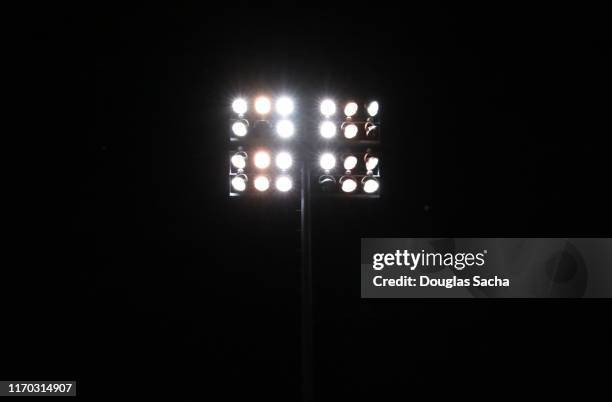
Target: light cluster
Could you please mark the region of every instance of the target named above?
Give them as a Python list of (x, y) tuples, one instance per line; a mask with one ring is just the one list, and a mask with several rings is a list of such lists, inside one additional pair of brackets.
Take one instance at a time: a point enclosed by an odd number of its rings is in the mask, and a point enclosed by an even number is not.
[(324, 118), (319, 124), (319, 133), (322, 138), (326, 140), (334, 139), (340, 132), (346, 140), (376, 141), (378, 139), (379, 129), (378, 119), (379, 109), (379, 103), (376, 101), (371, 101), (365, 104), (360, 108), (357, 102), (350, 100), (344, 103), (341, 116), (337, 116), (337, 109), (336, 102), (331, 99), (324, 99), (319, 105), (320, 113)]
[(320, 156), (318, 161), (320, 170), (322, 174), (319, 177), (319, 184), (322, 191), (327, 193), (341, 191), (345, 193), (359, 193), (372, 194), (377, 192), (379, 188), (379, 160), (378, 156), (370, 151), (363, 154), (352, 152), (345, 153), (341, 155), (337, 155), (332, 152), (323, 152)]
[(293, 187), (293, 178), (291, 172), (293, 165), (293, 156), (287, 151), (282, 150), (273, 153), (266, 149), (254, 149), (248, 152), (241, 149), (230, 154), (230, 195), (238, 195), (249, 191), (258, 192), (266, 192), (272, 188), (282, 193), (290, 191)]
[(233, 114), (231, 121), (231, 139), (235, 141), (245, 139), (252, 134), (263, 136), (273, 134), (282, 139), (288, 139), (294, 136), (296, 132), (296, 127), (294, 122), (290, 118), (293, 113), (295, 108), (294, 101), (289, 96), (279, 96), (274, 102), (269, 96), (257, 96), (250, 100), (243, 98), (238, 98), (233, 101), (231, 106)]

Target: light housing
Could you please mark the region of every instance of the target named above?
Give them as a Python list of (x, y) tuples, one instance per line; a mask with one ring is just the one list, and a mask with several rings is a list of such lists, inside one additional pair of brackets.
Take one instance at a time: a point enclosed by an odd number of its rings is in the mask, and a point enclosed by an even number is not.
[(358, 162), (358, 158), (353, 155), (349, 155), (344, 159), (343, 166), (346, 171), (349, 171), (354, 170)]
[(288, 152), (282, 151), (277, 154), (275, 159), (276, 165), (279, 169), (283, 170), (287, 170), (292, 166), (293, 162), (292, 156)]
[(329, 139), (335, 136), (336, 134), (336, 124), (331, 121), (325, 121), (321, 123), (320, 128), (320, 133), (323, 138)]
[(231, 128), (234, 135), (238, 137), (244, 137), (248, 132), (248, 126), (249, 124), (247, 120), (242, 119), (234, 122), (233, 123)]
[(351, 117), (355, 115), (356, 114), (358, 110), (358, 106), (357, 103), (353, 102), (348, 102), (345, 107), (344, 109), (344, 113), (347, 117)]
[(293, 123), (289, 120), (281, 120), (277, 122), (276, 127), (277, 134), (282, 138), (288, 138), (292, 137), (295, 131), (295, 128)]
[(329, 175), (323, 175), (319, 177), (319, 184), (321, 188), (322, 191), (327, 192), (331, 192), (335, 190), (336, 188), (336, 180), (333, 176)]
[(241, 116), (245, 114), (247, 112), (248, 108), (247, 102), (242, 98), (236, 98), (232, 103), (232, 108), (233, 112)]
[(320, 111), (323, 116), (328, 117), (329, 117), (335, 114), (336, 110), (336, 105), (334, 101), (330, 99), (326, 99), (321, 102), (320, 107)]
[(362, 179), (363, 190), (365, 193), (370, 194), (374, 193), (378, 190), (380, 186), (379, 181), (371, 176), (367, 176)]
[(364, 160), (366, 167), (367, 172), (372, 172), (378, 166), (379, 162), (379, 158), (376, 156), (372, 154), (369, 153), (364, 156)]
[(271, 110), (271, 104), (270, 99), (264, 96), (259, 96), (255, 101), (255, 109), (257, 113), (261, 115), (265, 115), (269, 113)]
[(343, 176), (340, 180), (341, 187), (342, 191), (346, 193), (350, 193), (354, 192), (357, 188), (357, 181), (351, 176)]
[(367, 106), (367, 108), (366, 109), (369, 116), (374, 117), (378, 114), (379, 110), (379, 103), (376, 101), (371, 101)]
[(352, 123), (346, 123), (348, 124), (344, 124), (342, 129), (344, 134), (344, 137), (348, 139), (352, 139), (356, 137), (358, 133), (359, 130), (356, 124)]
[(286, 175), (281, 175), (276, 178), (275, 185), (277, 190), (281, 192), (287, 192), (291, 190), (292, 186), (292, 178)]
[(287, 116), (291, 114), (293, 112), (294, 108), (294, 104), (292, 99), (286, 96), (281, 96), (276, 102), (276, 110), (279, 115), (283, 116)]
[(246, 162), (247, 154), (244, 152), (236, 152), (230, 159), (231, 163), (236, 169), (240, 170), (244, 170), (246, 166)]
[(320, 156), (319, 163), (321, 168), (326, 171), (332, 170), (335, 166), (336, 162), (336, 159), (334, 155), (330, 153), (325, 153)]
[(265, 169), (269, 167), (271, 161), (270, 154), (266, 151), (258, 151), (254, 156), (254, 164), (256, 168), (261, 169)]
[(270, 180), (265, 176), (261, 175), (256, 177), (254, 181), (254, 185), (255, 189), (261, 192), (267, 191), (269, 189), (270, 185)]
[(247, 184), (247, 180), (248, 180), (247, 176), (243, 174), (239, 174), (239, 175), (234, 176), (231, 181), (232, 188), (236, 191), (239, 192), (243, 192), (246, 190)]

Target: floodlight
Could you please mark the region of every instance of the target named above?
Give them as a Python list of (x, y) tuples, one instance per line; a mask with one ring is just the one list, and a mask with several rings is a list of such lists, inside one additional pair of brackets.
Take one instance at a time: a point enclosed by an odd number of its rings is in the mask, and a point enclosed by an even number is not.
[(278, 191), (285, 192), (291, 190), (292, 186), (292, 181), (290, 177), (285, 175), (281, 176), (279, 176), (276, 180), (276, 187)]
[(356, 180), (352, 177), (348, 176), (343, 176), (340, 180), (341, 187), (342, 191), (348, 193), (353, 192), (357, 188), (357, 184)]
[(351, 155), (348, 155), (344, 160), (344, 164), (343, 162), (344, 169), (348, 171), (353, 170), (356, 166), (358, 162), (358, 160), (355, 156)]
[(271, 103), (269, 99), (267, 97), (261, 96), (256, 99), (255, 104), (255, 109), (257, 113), (264, 115), (269, 113), (271, 109)]
[(278, 153), (275, 160), (276, 162), (277, 167), (282, 170), (286, 170), (290, 168), (292, 165), (293, 160), (292, 159), (291, 155), (287, 152), (282, 151)]
[(234, 112), (240, 115), (243, 115), (247, 110), (247, 103), (244, 99), (240, 98), (238, 98), (234, 100), (232, 104), (232, 108)]
[(378, 166), (379, 161), (378, 157), (374, 156), (370, 154), (366, 154), (364, 158), (367, 171), (371, 172), (372, 171)]
[(240, 175), (236, 175), (236, 176), (232, 178), (231, 183), (233, 189), (239, 192), (244, 192), (246, 188), (247, 176), (242, 174)]
[(365, 125), (365, 132), (367, 137), (370, 137), (376, 135), (376, 131), (377, 127), (376, 125), (370, 122), (367, 122)]
[(269, 153), (265, 151), (258, 151), (254, 156), (254, 162), (255, 166), (259, 169), (265, 169), (270, 165), (270, 161), (271, 161)]
[(353, 102), (348, 102), (350, 103), (347, 103), (344, 109), (344, 113), (347, 117), (351, 117), (357, 113), (358, 107), (357, 103)]
[(246, 153), (242, 152), (236, 152), (231, 158), (231, 164), (237, 169), (241, 170), (245, 168), (246, 166), (246, 157), (247, 157)]
[(355, 124), (351, 123), (350, 124), (346, 124), (343, 128), (345, 138), (350, 139), (354, 138), (357, 136), (358, 132), (358, 128)]
[(295, 129), (293, 123), (289, 120), (281, 120), (277, 123), (276, 128), (276, 130), (279, 136), (283, 138), (287, 138), (291, 137), (294, 133)]
[(371, 177), (366, 176), (362, 181), (363, 185), (363, 188), (364, 192), (368, 193), (368, 194), (376, 192), (379, 188), (379, 181)]
[(279, 98), (276, 102), (276, 109), (277, 113), (283, 116), (287, 116), (289, 115), (293, 112), (294, 108), (294, 104), (291, 98), (284, 96)]
[(321, 155), (319, 162), (322, 169), (327, 171), (333, 169), (335, 165), (336, 161), (336, 160), (333, 154), (329, 153), (325, 153)]
[(327, 139), (334, 137), (336, 133), (336, 126), (333, 122), (329, 121), (324, 121), (320, 126), (320, 132), (321, 136)]
[(369, 103), (367, 107), (367, 113), (372, 117), (376, 116), (378, 113), (379, 109), (379, 105), (377, 101), (373, 101)]
[(232, 131), (236, 136), (241, 137), (245, 136), (247, 134), (248, 128), (248, 122), (245, 120), (241, 120), (234, 122), (232, 125)]
[(265, 176), (259, 176), (255, 178), (254, 182), (254, 186), (257, 190), (262, 192), (268, 190), (270, 183), (269, 179)]
[(319, 183), (323, 192), (330, 192), (334, 190), (336, 187), (336, 181), (334, 177), (329, 175), (321, 175), (319, 179)]
[(328, 117), (336, 113), (336, 106), (334, 102), (330, 99), (325, 99), (327, 100), (322, 101), (320, 105), (320, 110), (322, 114), (326, 117)]

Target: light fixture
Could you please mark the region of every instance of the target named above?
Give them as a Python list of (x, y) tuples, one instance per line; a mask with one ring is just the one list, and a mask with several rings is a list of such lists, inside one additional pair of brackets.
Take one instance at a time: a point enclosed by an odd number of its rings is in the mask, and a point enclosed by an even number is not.
[(265, 176), (259, 176), (255, 178), (254, 182), (254, 186), (257, 190), (262, 192), (268, 190), (270, 183), (269, 179)]
[(233, 189), (239, 192), (243, 192), (246, 188), (247, 176), (243, 174), (239, 175), (234, 176), (231, 181), (232, 187)]
[(277, 113), (283, 116), (287, 116), (289, 115), (293, 112), (294, 108), (294, 104), (291, 98), (284, 96), (279, 98), (276, 102), (276, 109)]
[(238, 152), (233, 155), (230, 160), (232, 165), (237, 169), (241, 170), (245, 168), (246, 166), (246, 157), (247, 157), (246, 153), (242, 152)]
[(367, 107), (367, 112), (369, 115), (369, 116), (373, 117), (377, 115), (379, 111), (379, 105), (377, 101), (373, 101), (369, 103)]
[(264, 151), (258, 151), (254, 156), (254, 162), (255, 166), (259, 169), (266, 169), (270, 164), (270, 156), (268, 152)]
[(347, 103), (344, 109), (344, 113), (347, 117), (351, 117), (357, 113), (358, 107), (357, 103), (353, 102), (348, 102), (350, 103)]
[(352, 155), (348, 155), (344, 160), (344, 164), (343, 162), (344, 169), (348, 171), (353, 170), (356, 166), (358, 161), (357, 157), (356, 157)]
[(343, 130), (345, 138), (350, 139), (351, 139), (356, 137), (358, 133), (358, 126), (352, 123), (348, 124), (344, 125)]
[(243, 137), (247, 134), (248, 130), (248, 122), (245, 120), (241, 120), (234, 122), (232, 125), (232, 131), (235, 135), (239, 137)]
[(278, 191), (285, 192), (291, 190), (292, 186), (292, 181), (290, 177), (285, 175), (284, 175), (277, 177), (275, 184)]
[(365, 129), (366, 137), (371, 137), (377, 134), (376, 133), (377, 126), (371, 122), (367, 122), (365, 125)]
[(342, 191), (348, 193), (353, 192), (357, 188), (357, 184), (356, 180), (352, 177), (348, 176), (343, 176), (340, 180), (341, 187)]
[(293, 123), (289, 120), (281, 120), (277, 123), (276, 128), (276, 130), (278, 134), (281, 138), (288, 138), (292, 136), (293, 136), (295, 129)]
[(329, 139), (335, 136), (336, 132), (336, 126), (333, 122), (329, 121), (324, 121), (320, 126), (320, 132), (321, 136), (327, 139)]
[(255, 101), (255, 108), (256, 112), (262, 115), (268, 114), (270, 112), (271, 108), (271, 103), (269, 99), (267, 97), (261, 96), (262, 97), (258, 97)]
[(378, 165), (379, 161), (378, 157), (374, 156), (370, 154), (366, 154), (364, 158), (366, 169), (369, 172), (373, 171)]
[(329, 175), (321, 175), (319, 179), (319, 183), (321, 187), (321, 190), (325, 192), (329, 192), (333, 191), (336, 187), (336, 181), (334, 177)]
[(287, 152), (282, 151), (278, 153), (275, 160), (276, 164), (277, 167), (282, 170), (286, 170), (290, 168), (292, 165), (293, 160), (292, 159), (291, 155)]
[(379, 188), (379, 181), (371, 177), (365, 176), (362, 182), (363, 184), (363, 191), (369, 194), (376, 192)]
[(322, 169), (328, 171), (334, 168), (335, 164), (336, 164), (336, 160), (333, 154), (329, 153), (326, 153), (322, 154), (319, 160), (320, 165)]
[(326, 117), (329, 117), (335, 114), (336, 110), (336, 106), (334, 102), (330, 99), (326, 99), (320, 103), (320, 110), (322, 114)]
[(232, 106), (233, 111), (239, 115), (243, 115), (247, 110), (247, 102), (242, 98), (238, 98), (233, 101)]

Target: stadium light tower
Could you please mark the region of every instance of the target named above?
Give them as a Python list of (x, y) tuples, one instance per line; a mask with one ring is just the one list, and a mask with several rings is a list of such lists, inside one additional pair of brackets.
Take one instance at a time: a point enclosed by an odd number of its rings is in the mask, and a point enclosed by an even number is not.
[(260, 94), (256, 96), (236, 98), (231, 105), (230, 132), (229, 167), (229, 197), (255, 196), (259, 197), (300, 195), (302, 307), (302, 401), (310, 402), (314, 401), (313, 338), (313, 302), (311, 256), (311, 195), (353, 198), (378, 198), (380, 194), (380, 111), (379, 103), (373, 100), (359, 104), (354, 100), (347, 100), (338, 104), (334, 99), (328, 98), (319, 101), (316, 116), (299, 114), (293, 99), (282, 94), (274, 98)]

